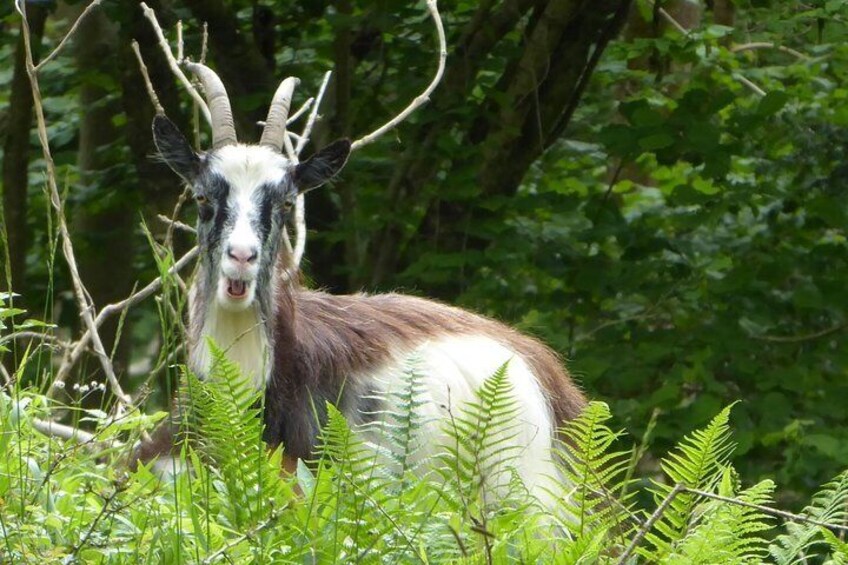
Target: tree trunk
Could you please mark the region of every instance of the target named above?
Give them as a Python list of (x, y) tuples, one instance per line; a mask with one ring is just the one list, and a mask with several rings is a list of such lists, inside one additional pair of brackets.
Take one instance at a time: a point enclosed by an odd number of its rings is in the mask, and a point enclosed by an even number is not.
[[(136, 183), (133, 175), (128, 175), (128, 169), (114, 153), (123, 153), (122, 138), (112, 119), (121, 110), (117, 86), (105, 82), (120, 75), (115, 54), (118, 49), (117, 25), (109, 20), (103, 12), (98, 10), (91, 13), (81, 24), (76, 36), (76, 55), (80, 72), (98, 74), (104, 80), (84, 82), (80, 90), (80, 101), (83, 112), (80, 124), (77, 160), (81, 179), (80, 187), (85, 189), (83, 203), (74, 212), (73, 227), (81, 275), (97, 308), (124, 298), (131, 291), (135, 280), (134, 258), (135, 254), (134, 228), (140, 220)], [(129, 361), (130, 342), (127, 336), (131, 326), (125, 322), (121, 341), (114, 358), (116, 373), (123, 373)], [(107, 353), (113, 348), (118, 325), (117, 316), (104, 324), (101, 333)]]
[[(448, 111), (457, 104), (470, 104), (479, 65), (473, 58), (483, 58), (519, 21), (528, 21), (521, 33), (524, 38), (521, 55), (509, 65), (500, 78), (494, 94), (482, 104), (483, 110), (463, 123), (433, 122), (424, 119), (416, 137), (420, 142), (412, 144), (400, 161), (389, 189), (394, 199), (391, 206), (416, 206), (431, 210), (414, 233), (405, 233), (396, 225), (390, 225), (372, 240), (372, 270), (369, 283), (380, 286), (393, 273), (403, 268), (405, 247), (413, 238), (446, 243), (450, 249), (464, 249), (469, 245), (464, 228), (468, 218), (491, 214), (478, 204), (480, 199), (490, 196), (513, 194), (532, 163), (562, 135), (602, 52), (622, 27), (630, 6), (630, 0), (594, 2), (556, 0), (547, 2), (505, 2), (485, 17), (473, 18), (439, 95), (435, 97), (431, 111)], [(473, 196), (460, 202), (440, 203), (424, 189), (444, 164), (433, 158), (432, 146), (454, 126), (462, 133), (466, 145), (482, 146), (483, 162), (467, 163), (458, 158), (449, 158), (446, 175), (476, 176), (476, 190)], [(487, 244), (483, 240), (469, 243), (478, 248)], [(530, 11), (530, 17), (516, 18), (523, 11)], [(444, 289), (449, 294), (457, 289)]]
[[(31, 88), (25, 65), (25, 47), (22, 34), (17, 42), (9, 105), (7, 113), (7, 127), (2, 168), (2, 217), (7, 240), (10, 272), (0, 282), (0, 288), (7, 288), (9, 281), (13, 290), (27, 297), (26, 280), (26, 259), (30, 236), (27, 221), (28, 199), (28, 171), (31, 129), (33, 113), (33, 102)], [(27, 8), (34, 62), (38, 61), (42, 36), (47, 15), (47, 8), (31, 5)]]

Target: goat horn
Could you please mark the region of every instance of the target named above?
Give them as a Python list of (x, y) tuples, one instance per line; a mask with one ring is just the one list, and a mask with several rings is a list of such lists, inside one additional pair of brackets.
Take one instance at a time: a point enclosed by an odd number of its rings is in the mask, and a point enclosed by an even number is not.
[(299, 79), (292, 77), (288, 77), (282, 81), (275, 93), (268, 111), (266, 120), (266, 124), (261, 135), (260, 144), (274, 148), (278, 151), (282, 151), (284, 144), (286, 132), (286, 125), (295, 87), (300, 83)]
[(236, 144), (237, 140), (230, 103), (224, 85), (216, 73), (203, 64), (187, 62), (186, 67), (199, 78), (203, 86), (210, 112), (212, 124), (213, 150), (228, 145)]

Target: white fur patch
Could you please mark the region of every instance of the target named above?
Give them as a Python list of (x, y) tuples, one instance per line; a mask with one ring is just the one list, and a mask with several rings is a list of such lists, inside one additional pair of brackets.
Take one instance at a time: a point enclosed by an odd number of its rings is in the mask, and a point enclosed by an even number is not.
[(220, 175), (230, 183), (232, 190), (237, 196), (250, 195), (258, 187), (264, 184), (277, 184), (282, 181), (289, 166), (289, 161), (280, 153), (266, 146), (237, 144), (226, 146), (216, 150), (209, 163), (211, 171)]
[(211, 337), (218, 347), (223, 349), (228, 359), (237, 364), (244, 375), (252, 381), (257, 389), (264, 389), (270, 372), (270, 350), (267, 338), (260, 319), (257, 305), (243, 311), (233, 311), (224, 309), (215, 304), (210, 304), (201, 335), (201, 342), (191, 347), (191, 365), (194, 370), (207, 375), (211, 368), (212, 358), (206, 338)]
[[(417, 456), (423, 460), (432, 456), (438, 446), (447, 440), (443, 427), (460, 414), (462, 405), (475, 399), (475, 391), (507, 361), (507, 377), (513, 388), (512, 395), (518, 406), (513, 428), (507, 431), (510, 443), (516, 449), (505, 452), (505, 456), (516, 457), (511, 463), (529, 490), (543, 503), (550, 502), (551, 479), (559, 475), (552, 459), (552, 449), (554, 441), (554, 424), (549, 405), (539, 384), (528, 365), (519, 355), (502, 344), (488, 337), (476, 335), (462, 336), (446, 336), (429, 341), (409, 353), (397, 354), (392, 362), (367, 379), (384, 393), (389, 390), (398, 391), (407, 383), (400, 378), (410, 359), (418, 359), (418, 374), (423, 377), (424, 391), (420, 400), (425, 403), (419, 408), (419, 415), (428, 422), (420, 439), (421, 450)], [(490, 492), (496, 496), (499, 489), (504, 488), (509, 475), (500, 467), (497, 456), (488, 477), (493, 477)], [(360, 418), (350, 413), (349, 418), (353, 423)]]

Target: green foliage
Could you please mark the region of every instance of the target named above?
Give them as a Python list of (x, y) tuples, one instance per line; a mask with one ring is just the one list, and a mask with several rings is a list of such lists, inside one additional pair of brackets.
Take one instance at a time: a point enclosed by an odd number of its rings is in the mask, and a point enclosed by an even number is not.
[[(662, 467), (671, 484), (657, 483), (654, 494), (655, 503), (660, 504), (671, 493), (675, 485), (701, 490), (712, 491), (718, 482), (734, 448), (730, 438), (729, 418), (730, 406), (716, 416), (705, 429), (696, 431), (682, 440), (675, 449), (662, 460)], [(659, 561), (666, 556), (679, 541), (687, 536), (698, 497), (690, 492), (681, 492), (674, 497), (655, 527), (657, 534), (650, 533), (647, 537), (654, 549), (643, 553), (649, 558)]]
[[(329, 404), (314, 462), (300, 464), (294, 477), (280, 472), (281, 450), (266, 451), (257, 394), (213, 343), (214, 368), (206, 381), (185, 372), (180, 405), (184, 430), (181, 460), (191, 469), (163, 481), (143, 467), (130, 474), (123, 463), (126, 448), (110, 448), (107, 443), (149, 424), (141, 419), (102, 423), (94, 439), (79, 446), (37, 432), (34, 423), (45, 410), (42, 395), (16, 388), (0, 395), (0, 446), (9, 456), (0, 461), (0, 561), (26, 563), (106, 562), (110, 563), (403, 562), (505, 563), (509, 562), (618, 563), (626, 548), (636, 541), (644, 563), (794, 563), (819, 555), (836, 564), (845, 562), (845, 544), (831, 530), (844, 522), (848, 491), (848, 471), (826, 485), (799, 519), (811, 522), (788, 523), (786, 533), (773, 537), (779, 519), (770, 509), (774, 484), (767, 480), (743, 490), (730, 462), (729, 407), (704, 428), (687, 436), (664, 461), (665, 479), (654, 479), (655, 504), (678, 483), (695, 489), (680, 492), (647, 532), (645, 521), (652, 508), (637, 509), (632, 496), (642, 489), (626, 480), (629, 452), (621, 450), (622, 435), (608, 427), (612, 417), (606, 404), (595, 402), (564, 428), (558, 453), (561, 491), (543, 501), (536, 500), (509, 469), (521, 456), (505, 450), (516, 409), (504, 366), (483, 383), (476, 399), (458, 408), (443, 447), (427, 445), (427, 461), (414, 464), (396, 453), (418, 454), (409, 444), (430, 423), (418, 416), (420, 381), (414, 360), (398, 378), (400, 387), (383, 397), (393, 426), (351, 428), (339, 411)], [(496, 484), (480, 479), (494, 464), (504, 480)]]
[[(817, 555), (810, 549), (816, 544), (821, 544), (823, 528), (810, 523), (787, 523), (787, 533), (779, 536), (768, 549), (777, 564), (785, 565), (803, 562), (808, 555)], [(803, 514), (811, 519), (821, 523), (835, 523), (844, 524), (848, 513), (848, 472), (844, 472), (827, 484), (815, 496), (811, 505), (805, 508)], [(845, 545), (837, 540), (829, 533), (825, 533), (824, 540), (830, 545), (830, 549), (834, 554), (834, 559), (845, 559)]]

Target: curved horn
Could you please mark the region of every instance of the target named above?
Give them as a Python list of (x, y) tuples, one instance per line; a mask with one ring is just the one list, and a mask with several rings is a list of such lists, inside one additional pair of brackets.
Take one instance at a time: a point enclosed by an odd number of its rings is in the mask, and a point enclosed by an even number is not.
[(187, 62), (186, 67), (199, 78), (202, 83), (211, 115), (213, 143), (213, 150), (228, 145), (236, 144), (237, 140), (230, 103), (224, 86), (221, 80), (214, 71), (202, 64)]
[(278, 151), (282, 151), (285, 139), (286, 131), (286, 125), (295, 87), (299, 84), (300, 80), (294, 77), (289, 77), (282, 81), (275, 93), (270, 106), (266, 120), (266, 124), (261, 135), (260, 144), (274, 148)]

